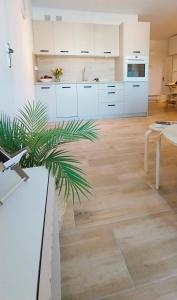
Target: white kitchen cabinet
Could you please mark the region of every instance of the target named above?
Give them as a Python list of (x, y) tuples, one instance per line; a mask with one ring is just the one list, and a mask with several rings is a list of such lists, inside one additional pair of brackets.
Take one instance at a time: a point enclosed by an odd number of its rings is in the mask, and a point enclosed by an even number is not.
[(79, 117), (86, 116), (90, 117), (98, 115), (98, 93), (97, 84), (79, 84), (77, 85), (78, 101), (78, 115)]
[(75, 48), (75, 54), (78, 55), (82, 56), (84, 55), (88, 56), (90, 55), (94, 55), (94, 25), (92, 24), (75, 23), (73, 26), (74, 30)]
[(120, 50), (119, 52), (120, 45), (119, 32), (120, 28), (119, 30), (119, 26), (114, 26), (114, 53), (115, 57), (118, 57), (120, 54)]
[(58, 22), (54, 22), (54, 35), (55, 53), (57, 55), (73, 55), (75, 54), (74, 41), (74, 24), (70, 23)]
[(149, 56), (149, 52), (150, 34), (150, 23), (146, 22), (125, 22), (120, 25), (120, 34), (121, 52), (121, 56), (134, 56), (138, 55)]
[(169, 42), (169, 55), (176, 55), (177, 53), (177, 35), (176, 35), (172, 37), (170, 37)]
[(125, 87), (124, 99), (125, 101), (125, 114), (142, 114), (147, 113), (148, 101), (148, 82), (126, 82), (128, 83), (124, 83)]
[(45, 104), (47, 108), (48, 118), (49, 121), (55, 121), (56, 119), (56, 94), (55, 85), (44, 85), (40, 84), (42, 85), (36, 85), (36, 100), (41, 102), (41, 103)]
[(124, 95), (123, 84), (115, 83), (111, 83), (109, 84), (100, 84), (99, 87), (99, 115), (119, 115), (124, 113)]
[(118, 26), (110, 25), (101, 25), (98, 24), (94, 25), (94, 54), (97, 56), (118, 56), (119, 54), (119, 29), (118, 31), (119, 27)]
[(56, 93), (57, 111), (57, 117), (61, 118), (68, 117), (75, 117), (78, 115), (78, 111), (77, 94), (76, 84), (58, 84), (60, 85), (56, 85)]
[(53, 28), (54, 22), (50, 21), (42, 21), (37, 20), (33, 21), (33, 28), (34, 46), (34, 53), (37, 54), (54, 54), (54, 37)]

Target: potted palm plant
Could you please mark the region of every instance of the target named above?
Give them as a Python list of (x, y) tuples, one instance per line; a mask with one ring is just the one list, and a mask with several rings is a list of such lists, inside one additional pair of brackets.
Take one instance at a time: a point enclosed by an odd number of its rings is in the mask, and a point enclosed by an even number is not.
[(66, 149), (65, 147), (68, 143), (86, 139), (93, 142), (97, 139), (97, 131), (95, 123), (92, 121), (70, 121), (66, 123), (56, 124), (53, 128), (48, 127), (47, 120), (47, 111), (45, 106), (39, 102), (30, 104), (29, 101), (20, 111), (18, 116), (13, 118), (13, 120), (5, 114), (1, 114), (0, 121), (0, 145), (5, 151), (11, 155), (23, 148), (27, 147), (28, 151), (28, 155), (22, 158), (20, 162), (21, 167), (26, 168), (37, 166), (45, 166), (55, 178), (56, 186), (60, 194), (61, 192), (65, 200), (72, 196), (73, 202), (76, 198), (80, 200), (81, 195), (88, 196), (91, 190), (90, 185), (86, 179), (83, 172), (79, 166), (79, 161), (74, 158)]

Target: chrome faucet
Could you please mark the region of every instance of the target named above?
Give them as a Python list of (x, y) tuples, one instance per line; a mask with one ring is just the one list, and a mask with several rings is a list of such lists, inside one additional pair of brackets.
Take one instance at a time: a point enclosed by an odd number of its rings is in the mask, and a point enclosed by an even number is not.
[(85, 66), (82, 70), (82, 81), (85, 81), (85, 76), (86, 70)]

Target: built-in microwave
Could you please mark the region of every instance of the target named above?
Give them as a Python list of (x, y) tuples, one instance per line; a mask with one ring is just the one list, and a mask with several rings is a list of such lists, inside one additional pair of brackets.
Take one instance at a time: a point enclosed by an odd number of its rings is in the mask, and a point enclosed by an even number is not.
[(148, 76), (149, 62), (148, 57), (142, 56), (137, 56), (139, 57), (133, 56), (135, 57), (125, 57), (124, 60), (124, 80), (127, 81), (148, 81)]

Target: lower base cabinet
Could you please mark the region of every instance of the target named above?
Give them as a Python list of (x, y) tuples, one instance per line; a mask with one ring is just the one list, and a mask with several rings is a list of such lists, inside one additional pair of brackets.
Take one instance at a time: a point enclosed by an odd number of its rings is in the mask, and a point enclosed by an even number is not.
[(148, 82), (126, 82), (122, 83), (95, 83), (61, 84), (63, 83), (48, 85), (36, 85), (36, 99), (47, 105), (49, 121), (54, 121), (76, 119), (94, 119), (114, 116), (143, 115), (147, 114), (148, 100)]
[(147, 113), (148, 99), (148, 82), (126, 82), (124, 85), (125, 91), (125, 95), (124, 99), (125, 103), (125, 114), (140, 114)]
[(48, 116), (48, 120), (51, 121), (55, 121), (56, 117), (56, 92), (55, 85), (42, 85), (42, 84), (36, 86), (36, 100), (46, 105)]
[(97, 85), (95, 84), (79, 84), (77, 85), (78, 101), (78, 116), (81, 117), (93, 117), (98, 115), (98, 92)]
[(57, 110), (56, 114), (57, 118), (62, 118), (68, 117), (66, 118), (74, 117), (78, 116), (78, 108), (77, 91), (76, 84), (58, 84), (60, 85), (56, 85), (56, 102)]

